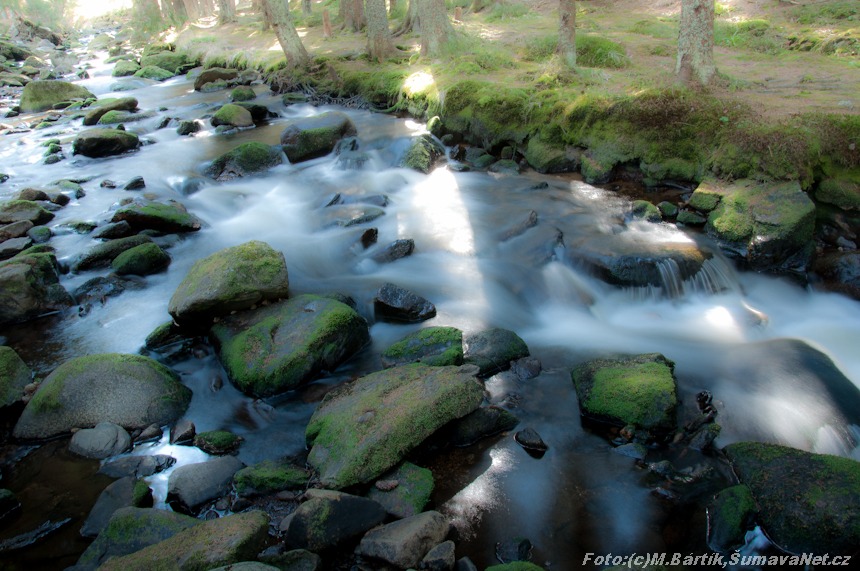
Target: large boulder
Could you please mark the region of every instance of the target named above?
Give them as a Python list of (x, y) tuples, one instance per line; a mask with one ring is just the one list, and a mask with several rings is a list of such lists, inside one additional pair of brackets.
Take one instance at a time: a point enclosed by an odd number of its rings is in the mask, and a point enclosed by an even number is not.
[(448, 533), (449, 527), (448, 522), (443, 515), (435, 511), (430, 511), (388, 524), (370, 532), (362, 538), (359, 549), (364, 556), (382, 560), (401, 569), (418, 568), (419, 564), (429, 551), (444, 541)]
[(756, 271), (774, 271), (778, 270), (805, 271), (811, 250), (811, 243), (815, 221), (815, 207), (812, 201), (801, 189), (798, 182), (780, 182), (762, 183), (748, 179), (737, 180), (731, 184), (709, 179), (701, 183), (710, 191), (721, 195), (720, 201), (709, 214), (706, 229), (728, 255), (746, 262)]
[(219, 109), (211, 119), (211, 124), (216, 127), (220, 126), (243, 127), (250, 127), (255, 125), (250, 111), (240, 106), (233, 104), (226, 104)]
[[(434, 487), (434, 481), (431, 470), (417, 466), (405, 461), (379, 477), (378, 481), (387, 485), (374, 486), (367, 495), (367, 497), (381, 504), (389, 515), (399, 519), (406, 518), (421, 513), (429, 501)], [(397, 484), (392, 490), (392, 483)]]
[(251, 511), (208, 521), (179, 532), (168, 539), (142, 549), (130, 555), (108, 559), (98, 570), (103, 571), (154, 571), (159, 570), (198, 571), (255, 559), (265, 543), (268, 536), (269, 517), (262, 511)]
[(781, 549), (792, 554), (812, 553), (816, 554), (847, 555), (855, 553), (860, 541), (860, 462), (848, 458), (811, 453), (784, 446), (746, 441), (727, 445), (724, 450), (741, 483), (749, 487), (758, 509), (758, 520), (770, 540)]
[(13, 43), (5, 41), (0, 41), (0, 56), (4, 56), (7, 60), (18, 61), (25, 61), (28, 57), (32, 57), (33, 55), (30, 51)]
[(140, 69), (134, 73), (134, 77), (140, 77), (160, 81), (164, 81), (173, 77), (173, 73), (165, 70), (157, 66), (147, 66)]
[(234, 456), (223, 456), (204, 462), (185, 465), (175, 469), (171, 474), (168, 481), (167, 501), (178, 511), (192, 514), (206, 503), (226, 495), (230, 491), (235, 473), (246, 466)]
[(273, 494), (283, 490), (296, 489), (305, 489), (311, 477), (307, 470), (285, 459), (271, 459), (243, 468), (234, 474), (234, 487), (240, 496), (247, 497), (260, 495)]
[(24, 387), (28, 384), (32, 382), (32, 373), (25, 363), (18, 355), (13, 348), (6, 346), (0, 346), (0, 408), (20, 403), (24, 393)]
[(464, 363), (479, 366), (481, 375), (488, 375), (508, 369), (513, 361), (529, 356), (529, 349), (525, 342), (514, 332), (500, 328), (491, 328), (466, 337), (464, 341)]
[(58, 265), (55, 254), (48, 252), (39, 252), (31, 253), (32, 248), (0, 263), (0, 290), (3, 294), (0, 298), (0, 324), (12, 323), (28, 320), (50, 312), (70, 307), (75, 302), (59, 282)]
[(133, 111), (137, 109), (138, 103), (137, 99), (130, 97), (113, 100), (102, 105), (93, 106), (84, 118), (83, 125), (88, 126), (96, 125), (102, 117), (102, 116), (111, 111)]
[(234, 69), (212, 68), (201, 72), (195, 79), (194, 88), (196, 91), (200, 91), (208, 83), (215, 82), (219, 80), (232, 80), (238, 77), (238, 71)]
[(131, 439), (127, 431), (120, 426), (109, 422), (101, 422), (93, 428), (80, 430), (73, 435), (69, 447), (70, 451), (85, 457), (100, 460), (123, 453), (131, 448)]
[(136, 61), (120, 60), (115, 65), (111, 75), (114, 77), (121, 77), (132, 76), (142, 68)]
[(206, 175), (220, 181), (224, 181), (261, 172), (283, 163), (283, 153), (279, 147), (257, 142), (248, 142), (240, 145), (216, 159), (203, 170)]
[(369, 499), (339, 492), (326, 490), (307, 491), (309, 499), (296, 510), (286, 531), (285, 544), (292, 549), (304, 549), (315, 552), (333, 547), (344, 541), (360, 536), (386, 519), (386, 510), (378, 503)]
[(673, 374), (674, 363), (658, 353), (615, 359), (598, 359), (586, 362), (572, 369), (570, 373), (576, 389), (581, 415), (621, 426), (633, 425), (641, 429), (665, 432), (674, 430), (677, 426), (677, 382)]
[(179, 322), (210, 322), (213, 318), (226, 316), (235, 311), (242, 311), (262, 302), (275, 301), (289, 296), (288, 272), (283, 254), (271, 248), (268, 244), (258, 241), (253, 241), (224, 249), (195, 262), (171, 298), (168, 307), (169, 314)]
[(39, 389), (27, 405), (13, 431), (15, 437), (21, 439), (43, 439), (68, 433), (73, 428), (90, 428), (101, 422), (112, 422), (129, 430), (142, 429), (154, 423), (164, 425), (173, 422), (186, 410), (191, 398), (191, 391), (180, 383), (176, 374), (166, 367), (147, 357), (121, 354), (96, 354), (79, 357), (68, 361), (53, 371), (40, 385)]
[(74, 99), (95, 99), (96, 96), (86, 89), (82, 87), (68, 82), (51, 80), (36, 80), (28, 83), (23, 90), (20, 103), (20, 113), (27, 113), (43, 111), (53, 109), (55, 104)]
[(109, 485), (100, 495), (81, 529), (81, 533), (84, 537), (95, 538), (107, 527), (113, 515), (118, 509), (130, 507), (151, 507), (153, 501), (152, 492), (144, 480), (131, 477), (124, 477)]
[(122, 130), (97, 128), (84, 131), (77, 135), (73, 142), (73, 154), (79, 154), (93, 158), (97, 158), (121, 154), (138, 148), (140, 144), (139, 138), (136, 134)]
[(178, 202), (172, 200), (167, 203), (151, 202), (142, 203), (134, 202), (117, 210), (111, 219), (111, 223), (126, 221), (134, 231), (138, 231), (150, 229), (166, 233), (174, 233), (198, 231), (202, 225), (201, 221), (187, 212), (185, 206)]
[(43, 206), (35, 201), (27, 200), (14, 200), (0, 204), (0, 224), (11, 224), (23, 221), (29, 221), (35, 226), (46, 224), (52, 220), (55, 216), (52, 212), (45, 210)]
[(187, 57), (184, 53), (180, 53), (169, 51), (163, 51), (159, 53), (142, 57), (140, 63), (141, 67), (155, 66), (167, 71), (174, 75), (178, 73), (179, 68), (188, 63)]
[(292, 123), (282, 131), (280, 140), (283, 149), (291, 163), (294, 163), (325, 155), (333, 151), (338, 141), (343, 138), (357, 135), (356, 127), (346, 114), (336, 111), (329, 111), (316, 116), (300, 119)]
[(291, 390), (311, 381), (324, 371), (333, 371), (369, 341), (368, 327), (364, 319), (350, 307), (333, 299), (309, 295), (304, 295), (295, 298), (226, 317), (211, 328), (211, 336), (219, 351), (221, 361), (232, 383), (246, 394), (265, 397)]
[(112, 557), (119, 557), (137, 552), (144, 548), (170, 538), (180, 532), (204, 523), (200, 520), (166, 510), (146, 508), (124, 507), (114, 512), (107, 526), (84, 552), (78, 561), (74, 571), (93, 571)]
[(463, 340), (462, 331), (452, 327), (427, 327), (419, 330), (408, 335), (382, 352), (381, 359), (383, 366), (387, 368), (403, 364), (420, 362), (426, 365), (437, 366), (459, 365), (463, 364)]
[(405, 365), (365, 376), (329, 394), (315, 411), (306, 430), (306, 442), (311, 450), (307, 461), (319, 472), (324, 487), (337, 489), (358, 483), (369, 482), (401, 461), (406, 454), (449, 421), (465, 416), (479, 406), (483, 398), (483, 386), (474, 376), (474, 367), (430, 367), (423, 365)]

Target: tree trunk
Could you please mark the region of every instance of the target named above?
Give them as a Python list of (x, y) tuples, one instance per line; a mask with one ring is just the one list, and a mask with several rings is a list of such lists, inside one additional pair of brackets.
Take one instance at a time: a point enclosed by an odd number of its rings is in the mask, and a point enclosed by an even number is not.
[(312, 15), (311, 4), (311, 0), (302, 0), (302, 10), (304, 17), (308, 17)]
[(271, 22), (276, 32), (277, 37), (288, 62), (288, 68), (292, 68), (304, 65), (308, 62), (309, 56), (302, 43), (295, 28), (287, 5), (286, 0), (263, 0), (267, 8), (268, 13), (271, 17)]
[(564, 63), (571, 69), (575, 68), (576, 64), (575, 19), (576, 11), (575, 0), (560, 0), (559, 7), (559, 33), (558, 52)]
[(706, 86), (712, 79), (716, 72), (713, 56), (714, 34), (714, 22), (715, 4), (714, 0), (683, 0), (679, 33), (676, 67), (676, 74), (681, 82), (694, 82)]
[(398, 0), (389, 0), (389, 4), (388, 13), (390, 15), (394, 13), (397, 8), (398, 2)]
[(333, 34), (331, 24), (329, 13), (327, 9), (324, 9), (322, 13), (323, 27), (323, 38), (332, 38)]
[(450, 40), (453, 35), (454, 31), (446, 12), (444, 0), (418, 0), (418, 12), (421, 24), (421, 55), (427, 55), (435, 57), (441, 54), (443, 46)]
[(172, 9), (174, 21), (179, 24), (183, 23), (189, 19), (189, 17), (183, 0), (171, 0), (172, 4)]
[(267, 32), (272, 25), (273, 20), (267, 4), (265, 0), (260, 0), (260, 10), (262, 14), (262, 31)]
[(365, 14), (363, 0), (341, 0), (341, 4), (346, 3), (345, 14), (344, 20), (346, 29), (356, 32), (361, 31), (367, 25)]
[(395, 51), (391, 38), (388, 23), (388, 18), (385, 6), (385, 0), (366, 0), (367, 33), (368, 39), (367, 50), (371, 57), (381, 62)]
[(192, 21), (196, 21), (200, 16), (196, 0), (183, 0), (186, 14), (188, 18)]
[(214, 13), (214, 0), (199, 0), (199, 11), (203, 16), (207, 17), (211, 17)]
[(484, 0), (473, 0), (473, 1), (470, 8), (472, 13), (477, 13), (484, 9)]
[(219, 13), (218, 24), (222, 25), (227, 23), (236, 21), (233, 0), (218, 0), (218, 5)]
[(161, 12), (157, 0), (133, 0), (133, 6), (136, 22), (145, 30), (155, 30), (160, 28), (162, 24)]

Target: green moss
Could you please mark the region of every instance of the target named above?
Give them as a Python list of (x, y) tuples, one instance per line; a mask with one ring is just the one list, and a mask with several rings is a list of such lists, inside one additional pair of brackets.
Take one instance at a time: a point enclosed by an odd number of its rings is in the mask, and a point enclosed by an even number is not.
[(233, 448), (240, 442), (239, 437), (225, 430), (217, 430), (200, 433), (195, 436), (195, 446), (200, 447), (200, 444), (204, 444), (213, 449), (228, 450)]
[(146, 481), (142, 479), (138, 479), (135, 484), (133, 491), (131, 506), (136, 507), (142, 507), (146, 504), (151, 504), (152, 497), (151, 496), (151, 491)]
[(829, 178), (820, 182), (815, 193), (816, 200), (837, 206), (846, 210), (860, 210), (860, 184), (850, 180)]
[(220, 125), (247, 126), (254, 124), (250, 112), (246, 109), (237, 105), (231, 104), (226, 104), (218, 110), (212, 119), (212, 125)]
[(125, 251), (120, 254), (112, 261), (111, 266), (114, 271), (120, 275), (126, 275), (130, 274), (143, 276), (151, 274), (161, 270), (170, 263), (170, 257), (157, 245), (153, 243), (145, 243)]
[(247, 86), (237, 86), (231, 93), (231, 100), (235, 102), (236, 101), (247, 101), (255, 99), (256, 95), (254, 91), (251, 87)]
[(155, 66), (148, 66), (142, 68), (133, 74), (136, 77), (141, 77), (158, 81), (164, 81), (173, 77), (174, 74), (159, 67)]
[(436, 158), (444, 154), (444, 150), (429, 134), (424, 134), (417, 137), (401, 161), (400, 166), (413, 169), (426, 174), (428, 173)]
[(269, 145), (257, 142), (250, 142), (242, 144), (214, 160), (212, 164), (205, 171), (210, 176), (217, 177), (227, 170), (233, 170), (241, 176), (260, 172), (282, 163), (280, 151)]
[(460, 365), (463, 361), (462, 332), (454, 327), (432, 327), (422, 329), (407, 336), (403, 339), (387, 348), (382, 354), (383, 360), (392, 363), (421, 362), (426, 365), (435, 366)]
[(239, 494), (245, 494), (251, 491), (255, 491), (259, 493), (271, 493), (287, 489), (303, 489), (311, 478), (307, 471), (284, 460), (269, 460), (244, 468), (234, 475), (234, 483)]
[(749, 522), (751, 515), (755, 514), (757, 510), (753, 497), (748, 487), (744, 485), (738, 485), (724, 490), (719, 493), (720, 505), (720, 516), (727, 526), (732, 529), (744, 529)]

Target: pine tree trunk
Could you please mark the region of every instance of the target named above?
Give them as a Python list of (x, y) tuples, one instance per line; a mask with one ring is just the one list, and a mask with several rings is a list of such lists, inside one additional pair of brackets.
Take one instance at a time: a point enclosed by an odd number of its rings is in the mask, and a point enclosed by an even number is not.
[(218, 0), (219, 15), (218, 22), (221, 25), (236, 21), (235, 16), (233, 0)]
[(473, 13), (477, 13), (484, 9), (484, 0), (473, 0), (473, 1), (470, 8), (472, 12)]
[(303, 45), (294, 25), (287, 5), (286, 0), (263, 0), (280, 44), (287, 60), (289, 68), (305, 65), (309, 61), (309, 56)]
[(367, 33), (368, 39), (367, 50), (371, 57), (381, 62), (391, 54), (394, 50), (388, 25), (388, 16), (385, 7), (385, 0), (366, 0)]
[(558, 51), (561, 58), (566, 65), (572, 69), (576, 67), (576, 48), (575, 35), (576, 19), (575, 21), (576, 11), (575, 0), (560, 0), (559, 7), (559, 34)]
[(389, 4), (388, 13), (390, 15), (395, 12), (396, 9), (398, 4), (398, 0), (389, 0)]
[(681, 82), (694, 82), (705, 86), (712, 80), (716, 72), (713, 56), (714, 34), (714, 20), (715, 4), (714, 0), (683, 0), (679, 33), (676, 67), (676, 74)]
[(421, 55), (427, 55), (434, 57), (440, 55), (443, 47), (453, 36), (454, 31), (446, 12), (444, 0), (417, 0), (418, 10), (421, 26)]
[(302, 11), (304, 16), (307, 17), (311, 16), (312, 14), (311, 4), (311, 0), (302, 0)]
[(171, 0), (172, 4), (174, 20), (177, 23), (182, 23), (188, 20), (189, 18), (185, 5), (183, 0)]
[(199, 10), (201, 14), (205, 17), (209, 17), (213, 16), (214, 12), (214, 0), (199, 0)]
[(341, 0), (341, 4), (346, 3), (345, 14), (344, 20), (346, 29), (356, 32), (361, 31), (367, 25), (365, 14), (363, 0)]
[(146, 30), (155, 30), (161, 27), (162, 21), (160, 9), (157, 0), (133, 0), (133, 6), (136, 22)]
[(192, 21), (196, 21), (200, 16), (196, 0), (183, 0), (185, 11), (188, 17)]
[(323, 27), (323, 38), (332, 38), (333, 34), (331, 24), (329, 13), (327, 9), (324, 9), (322, 13)]

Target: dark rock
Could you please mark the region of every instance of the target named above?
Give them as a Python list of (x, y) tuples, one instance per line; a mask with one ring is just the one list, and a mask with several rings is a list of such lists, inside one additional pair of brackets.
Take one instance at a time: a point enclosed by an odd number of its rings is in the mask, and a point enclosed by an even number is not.
[(151, 456), (126, 456), (110, 462), (105, 465), (97, 472), (113, 478), (133, 477), (138, 478), (147, 477), (165, 470), (171, 467), (177, 461), (172, 457), (167, 455), (160, 454)]
[(371, 228), (365, 231), (364, 231), (360, 239), (361, 244), (365, 249), (369, 248), (372, 244), (376, 243), (378, 238), (378, 228)]
[(520, 174), (520, 168), (519, 164), (512, 160), (498, 160), (488, 167), (488, 172), (503, 176), (514, 176)]
[(93, 538), (100, 534), (108, 525), (112, 516), (118, 509), (130, 507), (151, 507), (153, 500), (151, 490), (143, 480), (127, 477), (110, 484), (100, 495), (81, 529), (81, 536)]
[(615, 177), (615, 168), (617, 161), (599, 151), (589, 149), (582, 154), (581, 173), (585, 182), (592, 185), (597, 185), (606, 184), (613, 181)]
[(366, 496), (384, 507), (388, 514), (399, 519), (406, 518), (421, 513), (429, 501), (434, 487), (434, 480), (431, 471), (408, 462), (402, 462), (398, 466), (382, 475), (376, 484), (381, 481), (397, 483), (391, 490), (381, 490), (377, 484)]
[(679, 213), (676, 218), (677, 222), (690, 226), (702, 225), (706, 223), (707, 219), (693, 212), (685, 210)]
[(332, 152), (337, 142), (344, 137), (357, 136), (356, 127), (345, 113), (333, 111), (311, 117), (300, 119), (290, 124), (281, 134), (281, 145), (291, 163), (294, 163), (325, 155)]
[(524, 357), (512, 362), (511, 365), (511, 371), (519, 380), (527, 380), (538, 376), (541, 371), (541, 364), (539, 360), (533, 357)]
[(187, 136), (200, 131), (201, 127), (199, 123), (193, 120), (182, 120), (179, 124), (176, 130), (177, 134), (181, 136)]
[(515, 434), (514, 438), (518, 444), (527, 449), (539, 452), (543, 452), (548, 449), (547, 445), (543, 442), (541, 438), (535, 430), (531, 428), (525, 428)]
[(129, 181), (123, 188), (125, 190), (139, 190), (147, 187), (142, 176), (136, 176)]
[(239, 496), (248, 497), (271, 494), (289, 489), (304, 489), (307, 485), (311, 476), (305, 468), (296, 465), (287, 459), (275, 459), (264, 461), (239, 470), (234, 476), (234, 485)]
[(67, 308), (74, 304), (74, 300), (59, 283), (57, 258), (53, 253), (45, 251), (34, 252), (41, 246), (36, 246), (0, 263), (0, 289), (4, 294), (0, 299), (0, 324), (24, 321), (54, 311)]
[(19, 509), (21, 504), (17, 499), (13, 492), (7, 489), (0, 489), (0, 522), (3, 522), (6, 518), (14, 515)]
[(662, 221), (662, 216), (659, 209), (653, 203), (643, 200), (635, 200), (632, 205), (631, 215), (633, 219), (647, 221), (647, 222), (658, 223)]
[(195, 79), (194, 88), (197, 91), (202, 91), (203, 86), (208, 83), (220, 80), (232, 80), (238, 77), (238, 71), (233, 69), (215, 68), (211, 68), (201, 72)]
[(386, 368), (402, 364), (421, 362), (426, 365), (434, 366), (459, 365), (463, 364), (462, 332), (456, 328), (448, 327), (428, 327), (415, 332), (408, 335), (382, 352), (381, 357), (382, 364)]
[(283, 162), (283, 153), (278, 147), (256, 142), (247, 142), (220, 156), (204, 169), (204, 174), (219, 181), (228, 181), (238, 177), (243, 177), (258, 173), (279, 165)]
[(221, 455), (228, 454), (238, 449), (243, 439), (229, 432), (222, 430), (203, 432), (196, 435), (193, 440), (193, 445), (212, 455)]
[(430, 134), (422, 134), (415, 138), (404, 156), (401, 160), (399, 166), (416, 170), (425, 174), (429, 173), (432, 168), (439, 158), (445, 158), (445, 150)]
[(111, 266), (115, 273), (121, 276), (128, 275), (133, 275), (144, 276), (159, 272), (168, 266), (171, 260), (170, 256), (157, 245), (153, 243), (146, 243), (130, 249), (120, 254), (112, 261)]
[(720, 553), (729, 553), (737, 550), (745, 545), (745, 534), (751, 528), (756, 516), (756, 508), (755, 501), (749, 489), (743, 485), (738, 485), (720, 491), (707, 506), (708, 528), (708, 545), (711, 550)]
[(25, 386), (32, 382), (33, 377), (32, 373), (25, 363), (18, 355), (13, 348), (3, 345), (0, 348), (0, 409), (20, 403), (23, 396)]
[(0, 241), (4, 241), (13, 238), (19, 238), (27, 235), (27, 232), (35, 226), (30, 220), (19, 220), (19, 221), (7, 224), (1, 227), (0, 228)]
[(479, 408), (456, 422), (452, 439), (453, 443), (458, 446), (467, 446), (485, 437), (513, 429), (521, 422), (515, 415), (495, 405)]
[(142, 235), (136, 235), (110, 241), (93, 247), (76, 258), (70, 267), (73, 272), (78, 272), (108, 265), (118, 256), (122, 253), (126, 251), (146, 243), (152, 243), (152, 239), (148, 236)]
[(289, 551), (281, 554), (267, 555), (261, 555), (257, 558), (260, 562), (274, 566), (280, 570), (297, 571), (319, 571), (323, 562), (319, 556), (306, 550), (299, 549)]
[(422, 321), (436, 316), (436, 308), (430, 301), (392, 283), (386, 283), (378, 290), (374, 300), (374, 307), (376, 318), (388, 319), (400, 321)]
[(215, 459), (200, 463), (185, 465), (175, 469), (169, 478), (167, 500), (174, 509), (183, 513), (194, 513), (205, 504), (225, 495), (230, 492), (234, 474), (244, 467), (244, 464), (233, 456), (222, 456)]
[(251, 114), (253, 121), (262, 121), (272, 117), (278, 117), (278, 115), (270, 111), (269, 108), (264, 105), (246, 102), (235, 102), (234, 104), (239, 107), (243, 108)]
[(698, 450), (706, 450), (711, 447), (712, 443), (719, 435), (721, 431), (720, 425), (713, 423), (702, 427), (692, 435), (689, 445), (692, 448)]
[(79, 154), (93, 158), (97, 158), (121, 154), (125, 152), (137, 149), (140, 145), (140, 140), (136, 134), (116, 129), (103, 129), (97, 128), (87, 130), (80, 133), (73, 142), (73, 154)]
[(531, 560), (531, 554), (533, 547), (532, 543), (527, 538), (518, 537), (504, 541), (496, 545), (496, 558), (504, 564), (516, 562), (526, 562)]
[[(24, 237), (22, 238), (13, 238), (0, 243), (0, 259), (4, 259), (18, 254), (30, 247), (34, 243), (31, 237)], [(31, 229), (31, 232), (36, 229)]]
[(455, 546), (453, 541), (444, 541), (429, 551), (421, 561), (421, 568), (430, 571), (453, 571), (455, 563)]
[(860, 252), (834, 252), (815, 260), (814, 271), (825, 281), (817, 287), (827, 290), (838, 292), (860, 301)]
[(55, 215), (47, 210), (40, 204), (34, 201), (18, 200), (13, 200), (3, 203), (0, 207), (0, 224), (10, 224), (21, 221), (30, 221), (33, 225), (37, 226), (48, 223), (53, 219)]
[(297, 509), (286, 533), (285, 542), (288, 547), (295, 549), (306, 549), (314, 552), (333, 547), (347, 540), (364, 535), (369, 530), (383, 522), (386, 517), (386, 510), (374, 500), (328, 490), (309, 490), (306, 495), (310, 498)]
[(113, 181), (108, 179), (104, 179), (100, 184), (100, 187), (105, 188), (110, 188), (112, 189), (117, 187), (117, 183)]
[(529, 351), (525, 342), (514, 332), (499, 328), (492, 328), (469, 336), (464, 339), (464, 363), (479, 366), (481, 375), (489, 375), (509, 368), (512, 361), (529, 356)]
[(111, 220), (112, 223), (123, 221), (127, 221), (134, 231), (138, 231), (150, 229), (166, 233), (173, 233), (197, 231), (201, 228), (201, 221), (187, 212), (186, 208), (181, 203), (171, 200), (166, 204), (156, 202), (142, 203), (133, 202), (117, 210)]
[(455, 571), (477, 571), (476, 567), (468, 557), (464, 557), (456, 561), (455, 567)]
[(388, 524), (370, 532), (361, 539), (360, 548), (362, 555), (378, 559), (402, 569), (416, 568), (427, 553), (434, 547), (444, 541), (448, 533), (449, 526), (446, 518), (436, 511), (429, 511)]
[(121, 221), (116, 223), (110, 223), (97, 230), (93, 236), (96, 239), (108, 240), (122, 238), (130, 236), (135, 232), (133, 230), (127, 221)]
[(131, 448), (131, 439), (127, 432), (120, 426), (107, 422), (101, 422), (91, 429), (83, 429), (73, 434), (69, 447), (70, 451), (85, 457), (100, 460), (125, 452)]
[(384, 215), (385, 211), (380, 208), (370, 206), (358, 205), (338, 205), (324, 210), (318, 214), (319, 220), (318, 225), (321, 229), (333, 227), (337, 226), (342, 227), (349, 227), (370, 222)]
[(183, 419), (178, 421), (171, 427), (169, 440), (170, 444), (188, 444), (195, 438), (196, 430), (194, 423), (187, 419)]
[(88, 302), (97, 301), (103, 305), (108, 297), (114, 297), (119, 295), (125, 291), (125, 287), (120, 280), (103, 277), (98, 277), (88, 280), (74, 291), (74, 296), (78, 304), (82, 305)]
[(414, 240), (410, 239), (400, 239), (378, 250), (372, 254), (371, 259), (380, 264), (393, 262), (394, 261), (411, 255), (414, 249)]
[(525, 158), (534, 169), (541, 173), (550, 173), (573, 172), (578, 171), (582, 162), (582, 150), (572, 146), (567, 146), (563, 148), (555, 147), (546, 143), (538, 136), (532, 136), (529, 140), (525, 153)]
[(154, 423), (143, 429), (139, 435), (137, 435), (134, 439), (135, 444), (140, 443), (160, 440), (163, 435), (163, 432), (159, 425)]
[(133, 111), (137, 109), (138, 103), (137, 99), (130, 97), (126, 98), (122, 98), (100, 105), (92, 106), (83, 121), (83, 126), (92, 126), (98, 124), (101, 118), (110, 111)]
[(646, 458), (648, 450), (644, 445), (637, 443), (628, 443), (614, 448), (612, 452), (639, 460), (643, 460)]

